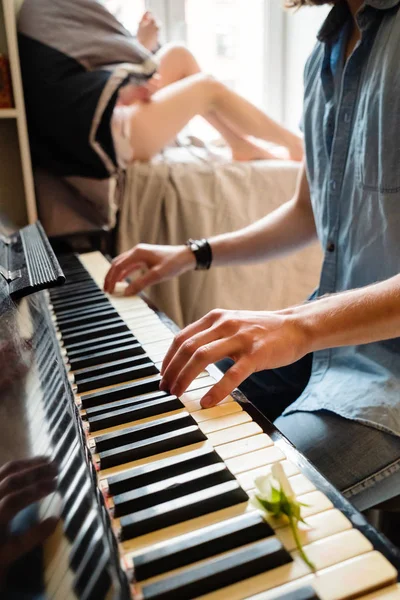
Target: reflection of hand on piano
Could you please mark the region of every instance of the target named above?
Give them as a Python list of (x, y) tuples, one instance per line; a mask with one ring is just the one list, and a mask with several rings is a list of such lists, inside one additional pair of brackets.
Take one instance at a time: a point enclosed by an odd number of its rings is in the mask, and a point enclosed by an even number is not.
[(56, 467), (43, 457), (11, 462), (0, 468), (0, 587), (8, 569), (15, 561), (41, 543), (52, 533), (57, 522), (55, 518), (48, 518), (30, 528), (29, 530), (21, 534), (9, 534), (9, 528), (14, 517), (22, 510), (44, 498), (55, 490), (56, 486), (55, 478), (56, 474)]
[(131, 274), (145, 270), (145, 273), (140, 274), (126, 289), (125, 295), (133, 295), (138, 293), (147, 287), (179, 275), (195, 267), (195, 259), (193, 254), (189, 248), (185, 245), (179, 246), (165, 246), (157, 245), (139, 244), (130, 250), (120, 255), (113, 261), (112, 265), (105, 278), (104, 285), (104, 292), (113, 293), (116, 283), (125, 279)]
[(207, 408), (216, 405), (228, 395), (252, 373), (266, 369), (276, 368), (290, 364), (299, 359), (310, 351), (307, 347), (307, 339), (302, 329), (284, 312), (267, 312), (214, 310), (201, 319), (182, 330), (175, 338), (165, 357), (161, 371), (163, 377), (160, 388), (179, 396), (183, 392), (205, 367), (226, 357), (232, 358), (235, 362), (220, 381), (214, 385), (202, 400), (202, 407)]
[(0, 364), (7, 367), (0, 370), (0, 391), (6, 389), (14, 382), (24, 376), (29, 368), (30, 362), (29, 352), (30, 350), (28, 341), (25, 341), (24, 347), (21, 347), (20, 343), (11, 337), (12, 338), (0, 341)]

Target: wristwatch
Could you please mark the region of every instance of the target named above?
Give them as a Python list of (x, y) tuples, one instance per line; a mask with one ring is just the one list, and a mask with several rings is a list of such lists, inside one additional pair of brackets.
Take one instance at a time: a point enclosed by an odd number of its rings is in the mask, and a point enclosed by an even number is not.
[(194, 254), (196, 261), (196, 265), (195, 270), (209, 270), (212, 262), (212, 250), (209, 242), (205, 239), (196, 240), (189, 238), (186, 243), (186, 244)]

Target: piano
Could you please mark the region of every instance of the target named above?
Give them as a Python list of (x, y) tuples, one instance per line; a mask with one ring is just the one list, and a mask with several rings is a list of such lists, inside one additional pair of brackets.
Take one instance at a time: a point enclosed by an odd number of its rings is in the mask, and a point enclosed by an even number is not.
[[(352, 598), (399, 600), (400, 552), (365, 520), (240, 392), (235, 392), (216, 407), (202, 410), (199, 400), (221, 375), (214, 365), (202, 372), (180, 398), (159, 390), (159, 367), (177, 328), (144, 297), (123, 297), (124, 283), (112, 297), (102, 292), (102, 284), (110, 263), (100, 252), (79, 255), (68, 253), (57, 257), (66, 279), (65, 285), (37, 291), (31, 282), (26, 293), (10, 294), (12, 279), (0, 274), (0, 353), (4, 367), (0, 380), (2, 398), (0, 434), (1, 463), (23, 456), (43, 454), (53, 457), (59, 468), (57, 490), (35, 507), (34, 519), (59, 515), (58, 526), (35, 558), (22, 560), (5, 593), (23, 590), (24, 595), (9, 597), (94, 600), (191, 600), (343, 600)], [(269, 473), (275, 462), (280, 462), (303, 509), (299, 535), (307, 556), (316, 565), (313, 573), (301, 558), (287, 522), (263, 516), (251, 503), (257, 475)], [(62, 275), (53, 259), (54, 276), (50, 285), (61, 283)], [(32, 250), (25, 259), (32, 261)]]

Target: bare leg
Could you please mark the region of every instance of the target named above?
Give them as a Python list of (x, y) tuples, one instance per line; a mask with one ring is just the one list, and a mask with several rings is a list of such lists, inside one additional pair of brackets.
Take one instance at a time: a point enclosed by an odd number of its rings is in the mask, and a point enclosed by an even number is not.
[[(174, 44), (165, 46), (158, 52), (159, 66), (158, 72), (161, 78), (161, 86), (164, 87), (187, 77), (201, 72), (201, 69), (193, 54), (184, 46)], [(232, 150), (232, 158), (235, 160), (245, 161), (263, 159), (273, 159), (277, 157), (265, 148), (250, 140), (239, 133), (231, 123), (224, 121), (222, 117), (213, 112), (211, 112), (203, 117), (220, 133)]]
[[(211, 120), (221, 131), (225, 138), (230, 137), (228, 142), (233, 147), (239, 140), (251, 144), (244, 136), (249, 135), (286, 146), (293, 159), (300, 160), (302, 153), (302, 144), (299, 138), (271, 119), (256, 107), (209, 76), (199, 73), (187, 76), (186, 65), (176, 61), (169, 66), (169, 71), (163, 67), (163, 60), (167, 54), (160, 60), (160, 73), (164, 88), (154, 94), (149, 104), (135, 103), (130, 108), (130, 127), (135, 159), (147, 160), (162, 149), (166, 144), (173, 140), (176, 134), (196, 115), (201, 115)], [(191, 54), (192, 68), (200, 69)], [(170, 83), (174, 78), (176, 82)]]

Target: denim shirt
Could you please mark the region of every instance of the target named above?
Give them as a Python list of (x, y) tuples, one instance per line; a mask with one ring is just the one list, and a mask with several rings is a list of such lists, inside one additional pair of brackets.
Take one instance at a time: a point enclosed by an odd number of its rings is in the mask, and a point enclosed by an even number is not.
[[(307, 173), (318, 236), (325, 252), (317, 296), (363, 287), (399, 274), (400, 270), (400, 19), (399, 0), (367, 0), (356, 17), (362, 36), (342, 70), (339, 93), (335, 93), (334, 57), (340, 56), (337, 46), (351, 17), (346, 3), (337, 4), (331, 11), (320, 32), (317, 44), (307, 63), (305, 71), (305, 98), (303, 124), (305, 138)], [(314, 354), (311, 378), (303, 394), (283, 414), (326, 409), (340, 415), (400, 436), (400, 337), (395, 339), (362, 345), (322, 350)]]

